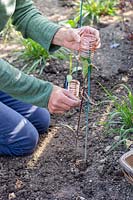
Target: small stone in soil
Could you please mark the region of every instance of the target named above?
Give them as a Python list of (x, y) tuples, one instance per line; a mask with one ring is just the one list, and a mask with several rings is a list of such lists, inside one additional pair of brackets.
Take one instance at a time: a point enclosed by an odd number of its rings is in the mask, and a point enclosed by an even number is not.
[(85, 171), (86, 170), (88, 166), (88, 162), (83, 160), (76, 160), (75, 166), (81, 171)]
[(120, 136), (115, 136), (114, 139), (115, 141), (119, 141), (120, 140)]
[(11, 200), (16, 198), (16, 196), (14, 192), (10, 193), (9, 194), (8, 199)]
[(110, 144), (109, 146), (107, 146), (104, 150), (104, 152), (108, 152), (111, 148)]
[(100, 162), (98, 163), (102, 164), (106, 163), (106, 158), (104, 158), (98, 161)]
[(75, 199), (78, 200), (87, 200), (83, 197), (79, 196)]
[(99, 165), (97, 169), (99, 174), (99, 175), (103, 175), (104, 171), (104, 165), (100, 165), (100, 167)]

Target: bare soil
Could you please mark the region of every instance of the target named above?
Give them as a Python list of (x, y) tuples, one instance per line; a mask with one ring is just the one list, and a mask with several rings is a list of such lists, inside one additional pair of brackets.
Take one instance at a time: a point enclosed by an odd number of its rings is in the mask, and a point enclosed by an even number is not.
[[(110, 152), (106, 150), (114, 141), (114, 135), (105, 135), (103, 126), (97, 122), (106, 121), (109, 105), (104, 103), (98, 106), (92, 104), (89, 116), (89, 127), (87, 151), (87, 163), (84, 163), (84, 150), (86, 118), (85, 120), (84, 108), (81, 114), (81, 121), (78, 142), (78, 146), (76, 149), (76, 135), (75, 131), (77, 124), (79, 114), (79, 110), (74, 110), (63, 115), (51, 115), (51, 126), (47, 134), (40, 136), (40, 141), (36, 150), (31, 156), (13, 158), (0, 156), (0, 200), (10, 200), (14, 199), (19, 200), (133, 200), (133, 188), (124, 177), (119, 164), (119, 157), (128, 150), (122, 144), (116, 149)], [(95, 68), (92, 70), (91, 83), (91, 95), (93, 100), (96, 104), (105, 100), (106, 95), (98, 83), (99, 82), (110, 90), (119, 83), (125, 83), (132, 87), (133, 87), (133, 74), (132, 59), (131, 55), (132, 51), (131, 41), (127, 40), (123, 31), (123, 26), (121, 21), (111, 17), (103, 19), (103, 23), (98, 26), (101, 34), (102, 45), (95, 55), (94, 62), (98, 68), (98, 72)], [(48, 64), (40, 78), (51, 81), (59, 86), (63, 86), (66, 74), (68, 73), (68, 63), (64, 61), (51, 60)], [(73, 10), (70, 3), (64, 7), (56, 1), (40, 1), (36, 0), (35, 2), (42, 12), (53, 18), (53, 13), (56, 13), (56, 21), (65, 16), (64, 11), (65, 9), (70, 14)], [(23, 64), (15, 57), (12, 59), (9, 49), (5, 48), (0, 50), (1, 56), (11, 62), (20, 68)], [(128, 16), (128, 22), (131, 28), (131, 15), (129, 11)], [(119, 44), (117, 48), (110, 48), (113, 43), (117, 43)]]

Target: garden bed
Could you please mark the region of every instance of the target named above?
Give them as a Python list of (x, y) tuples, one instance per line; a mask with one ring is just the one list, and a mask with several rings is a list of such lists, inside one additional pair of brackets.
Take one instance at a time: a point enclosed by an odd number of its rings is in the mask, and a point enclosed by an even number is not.
[[(103, 103), (98, 106), (92, 104), (89, 116), (89, 130), (87, 152), (87, 165), (80, 164), (80, 160), (84, 159), (85, 122), (85, 116), (83, 111), (81, 115), (81, 119), (78, 143), (78, 148), (76, 149), (75, 131), (77, 124), (79, 113), (78, 109), (73, 111), (60, 116), (61, 115), (51, 115), (51, 126), (48, 132), (45, 136), (40, 136), (40, 139), (38, 147), (33, 155), (22, 157), (13, 158), (9, 157), (0, 157), (0, 200), (16, 199), (19, 200), (119, 200), (131, 200), (133, 197), (133, 188), (125, 179), (119, 164), (119, 159), (127, 150), (122, 144), (116, 149), (108, 153), (108, 149), (114, 141), (115, 134), (111, 136), (105, 135), (103, 126), (98, 123), (106, 120), (108, 104)], [(119, 83), (127, 83), (132, 89), (133, 85), (133, 73), (131, 53), (131, 42), (124, 38), (124, 34), (122, 28), (122, 23), (109, 17), (106, 23), (107, 26), (103, 28), (99, 27), (102, 41), (102, 45), (95, 56), (95, 64), (99, 70), (94, 69), (92, 72), (91, 89), (91, 96), (96, 104), (105, 100), (105, 93), (98, 83), (99, 82), (110, 90)], [(40, 78), (51, 81), (62, 87), (68, 70), (68, 63), (64, 61), (51, 60), (48, 64)], [(116, 48), (111, 48), (110, 45), (114, 42), (120, 45)], [(37, 7), (42, 7), (41, 1), (36, 1)], [(19, 66), (19, 61), (14, 59), (13, 63)], [(131, 16), (129, 13), (129, 23), (131, 27)], [(43, 13), (46, 7), (47, 11), (49, 3), (42, 10)], [(7, 53), (3, 50), (0, 50), (1, 54)], [(5, 57), (10, 60), (10, 56), (9, 54)], [(71, 5), (69, 8), (65, 7), (71, 12)]]

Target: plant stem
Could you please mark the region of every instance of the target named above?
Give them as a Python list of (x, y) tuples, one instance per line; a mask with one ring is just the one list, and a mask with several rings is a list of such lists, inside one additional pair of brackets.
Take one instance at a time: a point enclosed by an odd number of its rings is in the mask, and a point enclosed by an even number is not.
[(83, 87), (83, 89), (81, 90), (83, 90), (81, 102), (80, 107), (79, 113), (78, 122), (76, 133), (76, 150), (78, 147), (78, 143), (79, 131), (80, 121), (81, 117), (81, 113), (83, 105), (83, 100), (84, 100), (83, 96), (84, 98), (85, 87)]
[(70, 63), (69, 70), (69, 74), (72, 75), (72, 53), (70, 53)]

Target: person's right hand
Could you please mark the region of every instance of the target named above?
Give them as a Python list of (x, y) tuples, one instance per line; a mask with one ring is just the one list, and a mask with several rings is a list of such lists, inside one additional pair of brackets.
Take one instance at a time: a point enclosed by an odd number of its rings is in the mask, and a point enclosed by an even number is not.
[(77, 98), (69, 91), (65, 89), (61, 88), (57, 86), (54, 86), (48, 103), (48, 109), (50, 113), (59, 113), (61, 114), (75, 107), (78, 107), (80, 105), (81, 101)]

